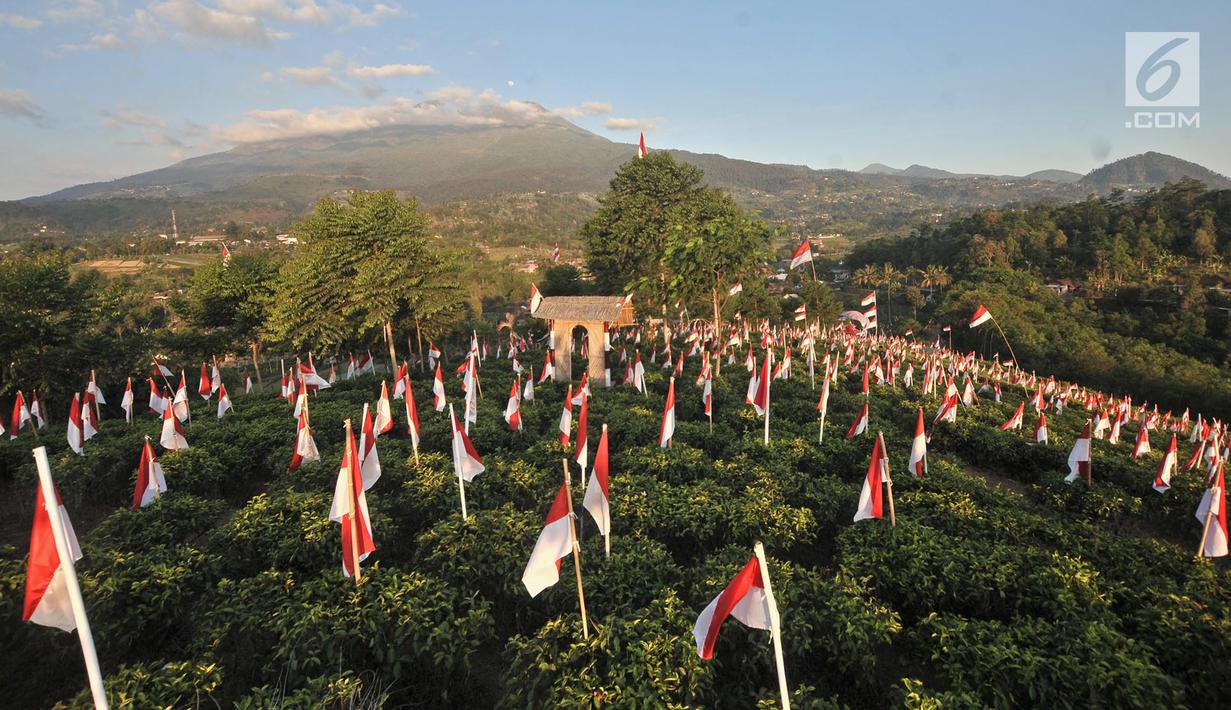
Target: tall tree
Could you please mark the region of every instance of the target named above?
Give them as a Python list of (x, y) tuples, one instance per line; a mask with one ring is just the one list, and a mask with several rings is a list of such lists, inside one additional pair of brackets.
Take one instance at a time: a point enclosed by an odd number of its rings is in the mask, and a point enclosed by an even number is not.
[(192, 327), (215, 336), (212, 351), (238, 354), (249, 350), (259, 378), (260, 374), (258, 362), (262, 331), (274, 291), (278, 270), (270, 258), (262, 254), (235, 253), (225, 263), (221, 258), (208, 262), (197, 269), (184, 296), (175, 303), (176, 309)]

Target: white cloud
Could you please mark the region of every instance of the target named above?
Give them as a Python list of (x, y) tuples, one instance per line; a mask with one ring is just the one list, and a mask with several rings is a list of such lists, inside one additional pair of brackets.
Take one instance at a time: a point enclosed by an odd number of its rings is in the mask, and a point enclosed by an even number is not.
[(38, 19), (15, 14), (4, 13), (0, 13), (0, 26), (7, 26), (19, 29), (36, 29), (42, 25), (42, 21)]
[(37, 104), (28, 92), (18, 89), (0, 89), (0, 115), (5, 115), (28, 119), (42, 125), (47, 122), (47, 116), (42, 107)]
[(612, 111), (612, 107), (610, 103), (602, 102), (589, 101), (583, 103), (579, 106), (573, 106), (554, 109), (553, 112), (557, 115), (568, 118), (579, 118), (595, 116), (607, 114)]
[(105, 109), (99, 112), (107, 119), (106, 124), (109, 128), (116, 130), (126, 127), (151, 128), (161, 128), (167, 125), (164, 119), (131, 109), (123, 108), (113, 109)]
[(114, 33), (110, 32), (100, 35), (94, 35), (86, 42), (78, 44), (60, 44), (59, 49), (65, 52), (73, 52), (97, 50), (120, 49), (128, 47), (127, 43), (122, 40)]
[(281, 70), (281, 75), (288, 78), (309, 86), (337, 85), (337, 79), (332, 74), (332, 68), (325, 66), (315, 67), (288, 67)]
[(268, 28), (259, 17), (209, 7), (196, 0), (164, 0), (150, 4), (149, 11), (158, 18), (172, 25), (185, 35), (193, 38), (232, 41), (242, 43), (264, 45), (274, 41), (288, 38), (289, 34)]
[(379, 2), (375, 3), (366, 12), (354, 4), (330, 0), (329, 5), (330, 12), (336, 16), (344, 19), (350, 26), (367, 27), (376, 26), (380, 21), (398, 16), (402, 14), (401, 8), (396, 5)]
[(426, 94), (423, 102), (400, 96), (381, 104), (357, 107), (345, 106), (324, 107), (305, 111), (294, 109), (261, 110), (249, 112), (242, 121), (231, 125), (215, 127), (212, 134), (214, 140), (223, 143), (246, 143), (324, 134), (334, 134), (397, 125), (521, 125), (553, 117), (536, 103), (504, 99), (493, 91), (487, 90), (479, 94), (465, 87), (452, 85)]
[(612, 117), (607, 119), (603, 122), (603, 126), (609, 130), (620, 131), (644, 131), (651, 132), (657, 129), (655, 121), (660, 119), (645, 119), (623, 118)]
[(376, 66), (352, 66), (347, 69), (347, 74), (353, 78), (362, 79), (378, 79), (398, 77), (427, 75), (436, 73), (435, 69), (429, 65), (411, 64), (388, 64)]
[(76, 0), (68, 1), (62, 0), (53, 4), (53, 6), (45, 12), (46, 17), (53, 22), (80, 22), (101, 20), (105, 15), (104, 7), (99, 0)]
[(220, 9), (237, 14), (268, 18), (283, 21), (306, 22), (324, 25), (330, 16), (315, 0), (295, 0), (291, 3), (280, 0), (217, 0)]

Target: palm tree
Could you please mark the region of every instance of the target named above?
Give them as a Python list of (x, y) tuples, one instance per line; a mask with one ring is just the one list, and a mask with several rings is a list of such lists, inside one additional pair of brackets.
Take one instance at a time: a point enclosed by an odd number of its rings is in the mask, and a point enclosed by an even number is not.
[(514, 311), (508, 311), (505, 315), (502, 321), (498, 324), (497, 328), (498, 332), (503, 329), (508, 329), (509, 335), (510, 351), (515, 347), (515, 331), (514, 327), (517, 321), (517, 313)]
[(894, 291), (901, 288), (905, 280), (906, 274), (899, 270), (891, 263), (882, 264), (879, 274), (879, 285), (884, 287), (886, 291), (886, 301), (887, 321), (891, 320), (888, 316)]
[(879, 279), (879, 275), (876, 269), (873, 265), (868, 264), (860, 267), (854, 273), (852, 279), (855, 284), (866, 287), (873, 287), (877, 285)]
[(920, 286), (928, 289), (929, 298), (935, 290), (944, 288), (952, 283), (952, 278), (945, 266), (932, 264), (926, 267), (922, 272), (922, 277), (920, 280)]

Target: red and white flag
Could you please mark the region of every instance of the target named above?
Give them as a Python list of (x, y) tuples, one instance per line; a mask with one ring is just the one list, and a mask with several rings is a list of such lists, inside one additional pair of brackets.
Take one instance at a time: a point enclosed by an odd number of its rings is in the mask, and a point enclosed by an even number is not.
[(171, 409), (164, 410), (163, 424), (160, 439), (160, 443), (166, 450), (177, 450), (189, 448), (182, 428), (180, 422)]
[(535, 597), (545, 589), (559, 582), (561, 560), (572, 552), (574, 540), (573, 528), (569, 513), (568, 487), (562, 484), (548, 513), (545, 522), (523, 574), (522, 581), (531, 597)]
[(926, 450), (927, 442), (922, 407), (919, 407), (915, 433), (913, 438), (908, 467), (909, 471), (921, 479), (927, 471), (927, 454)]
[(11, 439), (18, 438), (19, 431), (25, 424), (31, 420), (31, 414), (26, 405), (22, 392), (19, 390), (17, 393), (11, 417), (9, 434)]
[(869, 418), (869, 403), (865, 401), (852, 424), (849, 428), (846, 434), (846, 438), (849, 439), (862, 434), (866, 432)]
[(198, 394), (204, 399), (208, 401), (211, 397), (213, 390), (207, 369), (206, 363), (202, 361), (200, 372), (200, 378), (198, 390)]
[(1212, 481), (1212, 485), (1206, 490), (1194, 516), (1204, 525), (1208, 516), (1209, 520), (1208, 532), (1205, 533), (1204, 544), (1200, 552), (1201, 556), (1210, 557), (1228, 556), (1228, 522), (1226, 512), (1226, 494), (1223, 464), (1221, 460), (1217, 465), (1216, 473)]
[(365, 402), (358, 449), (360, 465), (365, 490), (369, 489), (381, 477), (381, 467), (375, 443), (377, 436), (374, 423), (368, 406)]
[(440, 364), (437, 363), (435, 371), (432, 389), (433, 395), (433, 405), (436, 412), (443, 412), (446, 406), (447, 401)]
[(374, 359), (370, 351), (367, 351), (360, 359), (356, 372), (356, 375), (361, 375), (367, 372), (374, 372)]
[(161, 417), (166, 409), (170, 406), (168, 401), (159, 393), (159, 388), (152, 377), (147, 380), (149, 388), (149, 402), (148, 407), (151, 412)]
[(1140, 425), (1132, 453), (1132, 457), (1135, 461), (1145, 454), (1151, 452), (1151, 448), (1148, 436), (1148, 428), (1144, 418)]
[(320, 461), (320, 455), (314, 440), (309, 422), (308, 408), (306, 404), (301, 409), (298, 420), (296, 442), (291, 461), (288, 467), (288, 471), (296, 471), (302, 463)]
[(660, 447), (667, 448), (670, 444), (674, 434), (675, 428), (675, 393), (674, 376), (669, 380), (669, 387), (662, 417), (659, 441)]
[(1178, 462), (1177, 439), (1173, 432), (1168, 448), (1161, 461), (1152, 488), (1160, 493), (1164, 493), (1171, 488), (1170, 480), (1176, 469)]
[(1037, 420), (1033, 439), (1033, 443), (1046, 445), (1049, 443), (1048, 436), (1048, 431), (1045, 413), (1040, 412)]
[(610, 503), (608, 483), (609, 471), (608, 444), (607, 429), (604, 425), (595, 455), (594, 465), (584, 497), (583, 506), (592, 516), (600, 533), (607, 539), (607, 549), (609, 554), (610, 546)]
[(1018, 404), (1018, 406), (1014, 414), (998, 428), (1002, 431), (1019, 430), (1023, 427), (1024, 409), (1024, 402)]
[(644, 158), (648, 154), (648, 150), (647, 150), (643, 131), (640, 134), (638, 149), (638, 158)]
[(860, 302), (860, 307), (865, 307), (874, 306), (876, 303), (876, 292), (874, 291), (869, 293), (862, 298)]
[(737, 282), (729, 289), (728, 294), (729, 296), (733, 296), (742, 292), (743, 289), (742, 282)]
[[(23, 620), (72, 632), (78, 625), (71, 603), (68, 577), (70, 573), (62, 562), (58, 551), (49, 508), (46, 504), (41, 484), (36, 497), (28, 560)], [(82, 554), (74, 530), (60, 498), (58, 490), (53, 487), (55, 498), (54, 513), (58, 516), (63, 533), (64, 542), (72, 559), (69, 564), (82, 558)]]
[(888, 464), (887, 456), (881, 445), (881, 439), (877, 436), (869, 463), (860, 496), (857, 511), (854, 517), (855, 522), (866, 519), (882, 519), (884, 515), (883, 504), (883, 486), (889, 481)]
[(224, 264), (230, 261), (231, 253), (224, 241), (221, 245), (221, 254)]
[(992, 315), (990, 313), (983, 305), (979, 305), (971, 318), (969, 325), (970, 328), (974, 328), (992, 319)]
[(224, 384), (220, 386), (217, 416), (220, 420), (227, 411), (231, 410), (232, 406), (230, 399)]
[(144, 440), (132, 505), (132, 510), (147, 506), (167, 491), (167, 487), (162, 469), (156, 458), (151, 442), (148, 437)]
[(173, 377), (173, 372), (157, 359), (153, 359), (154, 369), (154, 374), (160, 376), (167, 378)]
[(371, 532), (370, 518), (365, 493), (366, 487), (353, 434), (348, 428), (345, 438), (344, 454), (336, 483), (329, 519), (341, 524), (342, 561), (344, 575), (353, 578), (359, 570), (361, 562), (376, 549)]
[(75, 392), (70, 406), (70, 410), (67, 428), (67, 440), (70, 447), (75, 453), (84, 456), (84, 452), (83, 447), (85, 440), (80, 398)]
[(535, 284), (531, 283), (531, 293), (529, 301), (529, 311), (532, 315), (536, 311), (541, 304), (543, 297)]
[(559, 435), (559, 439), (562, 446), (567, 449), (569, 445), (572, 425), (572, 386), (570, 382), (558, 426)]
[(751, 402), (758, 416), (766, 416), (769, 406), (771, 379), (771, 352), (767, 350), (764, 359), (760, 375), (755, 380), (755, 388), (753, 397)]
[(579, 466), (583, 477), (589, 464), (588, 451), (588, 397), (583, 397), (581, 402), (578, 419), (574, 454), (573, 459)]
[(95, 400), (100, 404), (105, 405), (107, 402), (99, 386), (97, 385), (94, 370), (91, 370), (90, 379), (87, 385), (86, 392), (94, 397)]
[(1071, 483), (1079, 478), (1089, 483), (1091, 479), (1090, 465), (1091, 461), (1091, 423), (1088, 419), (1082, 432), (1076, 440), (1068, 458), (1068, 464), (1070, 472), (1064, 479), (1066, 483)]
[(776, 625), (772, 617), (777, 615), (771, 601), (772, 597), (765, 587), (765, 579), (758, 556), (754, 555), (732, 579), (718, 596), (714, 598), (700, 614), (694, 626), (693, 632), (699, 656), (705, 660), (711, 659), (721, 626), (727, 618), (732, 616), (748, 627), (770, 631)]
[(473, 444), (455, 416), (452, 416), (452, 450), (454, 462), (455, 474), (466, 482), (470, 482), (478, 475), (485, 471), (485, 467)]
[(375, 421), (375, 437), (391, 431), (394, 425), (387, 383), (387, 381), (382, 381), (381, 395), (377, 403)]
[(409, 376), (406, 381), (407, 385), (405, 396), (405, 405), (407, 420), (407, 432), (412, 442), (412, 447), (417, 450), (420, 442), (420, 424), (417, 410), (417, 406)]
[(30, 407), (30, 413), (36, 423), (36, 428), (44, 428), (48, 425), (47, 418), (47, 413), (43, 405), (37, 389), (32, 392), (32, 401)]
[(186, 421), (190, 415), (188, 394), (185, 371), (181, 370), (181, 378), (173, 399), (171, 407), (179, 421)]
[[(125, 422), (131, 424), (132, 420), (134, 401), (134, 396), (132, 390), (131, 377), (126, 380), (126, 388), (121, 400), (120, 407), (125, 413)], [(18, 395), (20, 398), (20, 391)]]
[(813, 259), (809, 241), (805, 239), (801, 245), (793, 253), (789, 268), (793, 270), (807, 263), (811, 263)]
[(245, 368), (243, 377), (243, 381), (244, 393), (247, 394), (251, 392), (253, 388), (253, 382), (249, 373)]
[(520, 411), (520, 378), (516, 378), (511, 384), (509, 397), (504, 414), (504, 418), (508, 426), (510, 431), (522, 431), (523, 427)]
[(553, 262), (559, 262), (561, 256), (561, 252), (557, 242), (553, 248), (551, 256)]
[(392, 395), (392, 399), (400, 399), (404, 396), (406, 385), (408, 379), (408, 366), (404, 361), (398, 368), (395, 377), (394, 389)]

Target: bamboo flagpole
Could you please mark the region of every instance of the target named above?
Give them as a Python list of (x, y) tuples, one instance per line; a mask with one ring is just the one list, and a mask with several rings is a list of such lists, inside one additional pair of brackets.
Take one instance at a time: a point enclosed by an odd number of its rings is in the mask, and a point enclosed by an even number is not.
[(771, 627), (771, 638), (773, 645), (782, 710), (790, 710), (789, 690), (786, 677), (783, 651), (781, 641), (781, 625), (780, 618), (768, 571), (768, 567), (762, 543), (758, 540), (754, 545), (754, 552), (758, 562), (762, 586), (764, 590), (768, 607)]
[(357, 585), (361, 580), (357, 518), (359, 511), (357, 497), (354, 490), (354, 478), (358, 472), (351, 469), (352, 461), (357, 461), (358, 457), (353, 449), (353, 438), (352, 423), (350, 419), (344, 421), (346, 441), (344, 455), (348, 472), (347, 486), (350, 512), (349, 517), (350, 549), (353, 577)]
[(96, 710), (107, 710), (108, 706), (101, 670), (77, 576), (72, 552), (64, 528), (64, 518), (60, 515), (59, 500), (52, 480), (49, 463), (45, 447), (41, 446), (33, 450), (43, 499), (51, 526), (55, 545), (60, 564), (59, 570), (63, 572), (86, 668), (91, 693)]
[(564, 474), (564, 481), (568, 510), (569, 523), (575, 572), (583, 634), (583, 638), (588, 640), (588, 621), (580, 565), (580, 552), (571, 496), (571, 484), (568, 457), (562, 459)]
[(882, 459), (882, 472), (884, 476), (889, 507), (891, 526), (896, 526), (896, 521), (895, 508), (892, 490), (893, 485), (890, 474), (887, 453), (884, 442), (882, 433), (878, 431), (877, 440), (881, 451)]

